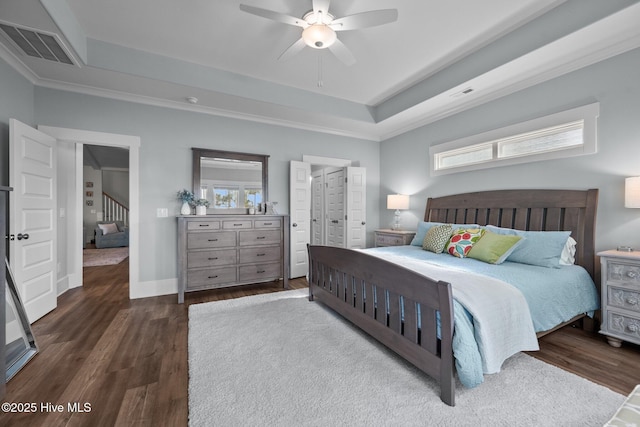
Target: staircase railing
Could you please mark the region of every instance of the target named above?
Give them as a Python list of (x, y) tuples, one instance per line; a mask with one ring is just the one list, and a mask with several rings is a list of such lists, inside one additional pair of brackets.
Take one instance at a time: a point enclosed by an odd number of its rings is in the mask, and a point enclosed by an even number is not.
[(128, 226), (129, 218), (129, 209), (121, 203), (107, 193), (103, 192), (102, 194), (103, 200), (103, 213), (104, 221), (122, 221), (126, 227)]

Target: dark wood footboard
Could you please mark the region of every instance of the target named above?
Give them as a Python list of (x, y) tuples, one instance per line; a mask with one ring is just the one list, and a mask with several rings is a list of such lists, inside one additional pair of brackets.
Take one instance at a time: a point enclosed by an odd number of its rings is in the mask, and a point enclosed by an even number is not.
[[(408, 269), (362, 252), (340, 248), (320, 246), (309, 246), (309, 299), (322, 302), (424, 372), (438, 381), (441, 389), (441, 400), (454, 407), (454, 366), (452, 346), (453, 328), (453, 305), (451, 287), (449, 283), (434, 280)], [(440, 317), (441, 337), (437, 335), (437, 311)]]

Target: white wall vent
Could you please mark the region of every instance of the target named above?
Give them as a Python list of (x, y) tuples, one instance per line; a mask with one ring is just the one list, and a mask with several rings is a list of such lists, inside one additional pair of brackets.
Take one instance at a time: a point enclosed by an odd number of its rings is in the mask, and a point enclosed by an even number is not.
[(76, 65), (58, 35), (15, 25), (11, 23), (0, 21), (0, 29), (4, 32), (20, 51), (29, 56), (66, 64)]

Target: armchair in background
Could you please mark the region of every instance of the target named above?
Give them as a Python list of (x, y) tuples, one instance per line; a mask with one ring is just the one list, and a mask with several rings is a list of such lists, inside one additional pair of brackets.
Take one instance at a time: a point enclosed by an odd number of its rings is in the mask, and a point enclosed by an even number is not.
[(95, 244), (97, 249), (128, 246), (129, 244), (129, 231), (128, 227), (125, 227), (123, 221), (99, 221), (95, 230)]

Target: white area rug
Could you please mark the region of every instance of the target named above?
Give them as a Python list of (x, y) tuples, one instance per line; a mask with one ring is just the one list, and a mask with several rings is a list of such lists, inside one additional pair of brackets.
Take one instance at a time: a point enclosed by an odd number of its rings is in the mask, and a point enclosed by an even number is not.
[(304, 289), (195, 305), (189, 307), (189, 426), (301, 426), (385, 426), (601, 426), (609, 420), (626, 397), (610, 390), (524, 354), (519, 354), (506, 361), (500, 374), (485, 376), (485, 383), (474, 389), (466, 389), (459, 384), (456, 388), (456, 407), (450, 407), (441, 402), (437, 383), (384, 348), (321, 304), (306, 300), (308, 291)]
[(119, 247), (117, 248), (89, 249), (83, 249), (83, 267), (98, 266), (119, 264), (121, 262), (129, 256), (129, 247)]

